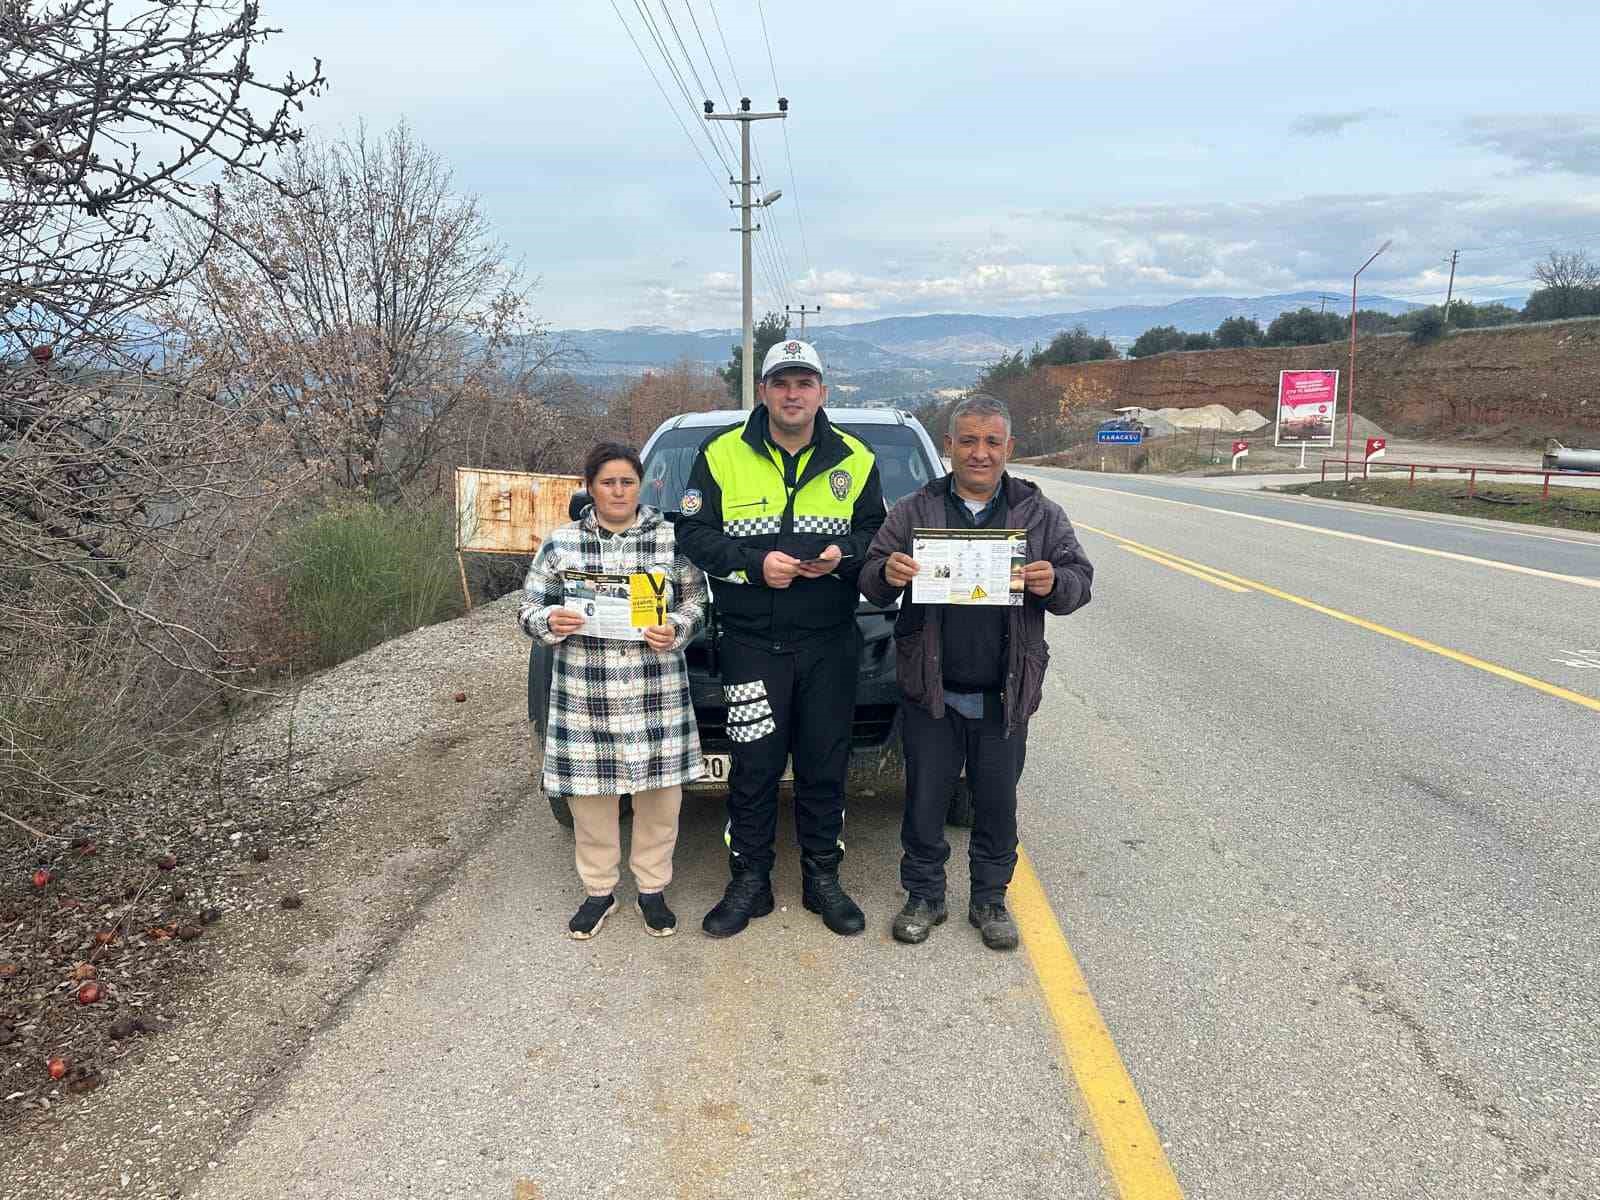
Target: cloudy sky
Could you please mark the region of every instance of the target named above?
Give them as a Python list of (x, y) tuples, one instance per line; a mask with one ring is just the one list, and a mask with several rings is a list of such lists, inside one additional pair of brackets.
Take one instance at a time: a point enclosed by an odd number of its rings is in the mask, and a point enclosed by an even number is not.
[(692, 98), (749, 95), (759, 111), (788, 96), (790, 119), (752, 127), (767, 187), (784, 188), (757, 238), (756, 305), (822, 304), (827, 322), (926, 312), (1046, 313), (1200, 295), (1348, 289), (1351, 272), (1386, 238), (1395, 244), (1363, 277), (1363, 288), (1424, 301), (1442, 300), (1451, 250), (1461, 250), (1456, 294), (1478, 299), (1527, 292), (1533, 262), (1553, 247), (1600, 251), (1600, 112), (1593, 81), (1600, 8), (1590, 0), (1353, 3), (1007, 0), (972, 3), (811, 0), (453, 0), (260, 0), (282, 32), (268, 59), (281, 68), (321, 56), (332, 87), (306, 114), (313, 132), (333, 137), (362, 119), (380, 129), (403, 118), (452, 165), (459, 189), (476, 195), (513, 253), (540, 282), (535, 308), (556, 327), (659, 325), (688, 328), (736, 326), (739, 315), (738, 239), (723, 165), (657, 48), (664, 41)]

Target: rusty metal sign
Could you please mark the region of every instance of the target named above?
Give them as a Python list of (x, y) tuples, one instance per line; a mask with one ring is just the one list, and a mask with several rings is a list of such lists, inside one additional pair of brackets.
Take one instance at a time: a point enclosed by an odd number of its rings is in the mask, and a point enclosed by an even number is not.
[(581, 487), (582, 480), (576, 476), (456, 468), (457, 552), (462, 553), (534, 554), (549, 531), (568, 522), (568, 505), (571, 495)]

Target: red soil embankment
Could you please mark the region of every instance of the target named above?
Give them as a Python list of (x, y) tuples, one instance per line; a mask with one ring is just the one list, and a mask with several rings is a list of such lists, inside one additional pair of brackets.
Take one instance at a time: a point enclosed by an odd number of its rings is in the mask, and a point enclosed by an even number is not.
[[(1414, 345), (1406, 335), (1360, 336), (1357, 343), (1356, 410), (1394, 433), (1438, 436), (1494, 434), (1531, 445), (1549, 436), (1600, 443), (1600, 318), (1459, 332), (1425, 345)], [(1339, 369), (1341, 412), (1349, 395), (1349, 343), (1314, 346), (1173, 353), (1132, 360), (1092, 362), (1046, 369), (1069, 409), (1113, 409), (1126, 406), (1191, 408), (1217, 402), (1235, 410), (1251, 408), (1271, 419), (1275, 414), (1278, 371), (1290, 369)]]

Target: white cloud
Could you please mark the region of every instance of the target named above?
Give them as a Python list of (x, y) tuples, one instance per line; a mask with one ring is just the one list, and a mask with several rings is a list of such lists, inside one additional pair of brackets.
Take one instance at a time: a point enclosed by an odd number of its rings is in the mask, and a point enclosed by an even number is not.
[(1347, 127), (1375, 119), (1392, 116), (1392, 112), (1377, 108), (1337, 112), (1320, 112), (1303, 114), (1290, 122), (1289, 131), (1292, 135), (1309, 137), (1336, 135), (1343, 132)]
[(1544, 172), (1563, 172), (1581, 175), (1600, 175), (1600, 114), (1556, 113), (1552, 114), (1504, 114), (1479, 116), (1467, 119), (1463, 124), (1463, 139), (1467, 144), (1481, 147), (1510, 158), (1529, 170)]

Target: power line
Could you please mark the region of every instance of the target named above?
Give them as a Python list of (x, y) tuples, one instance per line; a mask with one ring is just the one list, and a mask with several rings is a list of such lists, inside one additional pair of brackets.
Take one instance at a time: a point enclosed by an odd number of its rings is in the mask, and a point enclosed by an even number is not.
[(1581, 234), (1544, 237), (1518, 242), (1492, 244), (1484, 246), (1461, 247), (1462, 252), (1478, 253), (1535, 246), (1553, 245), (1561, 243), (1592, 240), (1600, 237), (1600, 230)]
[[(685, 62), (694, 78), (702, 100), (709, 98), (711, 92), (705, 86), (686, 44), (680, 33), (666, 0), (657, 0), (662, 12), (665, 17)], [(730, 155), (735, 153), (730, 139), (726, 130), (720, 130)], [(696, 102), (690, 97), (689, 104), (692, 109)]]
[(615, 0), (611, 0), (611, 5), (652, 80), (656, 85), (669, 111), (711, 177), (719, 195), (723, 194), (724, 184), (706, 159), (698, 141), (691, 135), (683, 124), (677, 110), (650, 64), (642, 48), (624, 18)]
[[(635, 6), (656, 45), (658, 50), (677, 84), (687, 106), (693, 112), (698, 104), (692, 96), (657, 24), (651, 15), (643, 0), (634, 0)], [(709, 132), (703, 131), (708, 142), (730, 178), (735, 172), (723, 152), (723, 148)]]
[[(808, 275), (812, 273), (811, 261), (804, 228), (803, 216), (798, 197), (797, 182), (792, 160), (792, 152), (785, 122), (783, 132), (786, 158), (790, 175), (790, 186), (793, 194), (805, 263)], [(775, 64), (769, 39), (762, 0), (758, 0), (757, 6), (774, 86), (775, 94), (782, 95), (782, 90), (776, 75)]]
[[(775, 209), (763, 209), (763, 232), (769, 233), (771, 239), (761, 251), (778, 285), (774, 290), (786, 302), (793, 298), (787, 281), (794, 275), (783, 233), (782, 222)], [(683, 0), (685, 9), (726, 109), (733, 107), (690, 0)], [(733, 60), (713, 1), (709, 6), (734, 82), (742, 89)], [(766, 175), (759, 148), (752, 143), (752, 154), (758, 178)], [(691, 64), (696, 80), (701, 81), (697, 70)], [(724, 130), (724, 137), (728, 138), (731, 152), (731, 136)]]

